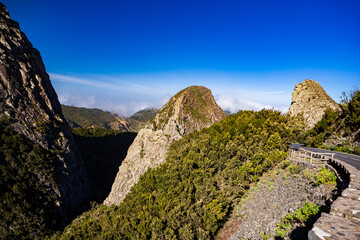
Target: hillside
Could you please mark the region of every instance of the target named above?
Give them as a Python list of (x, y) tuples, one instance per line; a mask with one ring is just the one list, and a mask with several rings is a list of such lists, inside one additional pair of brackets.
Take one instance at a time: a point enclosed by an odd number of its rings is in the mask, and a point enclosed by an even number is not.
[(120, 167), (111, 191), (105, 202), (108, 205), (114, 204), (119, 205), (130, 189), (138, 180), (141, 175), (149, 168), (153, 168), (162, 164), (165, 160), (169, 146), (173, 142), (180, 139), (187, 134), (195, 130), (199, 130), (204, 127), (208, 127), (225, 117), (225, 114), (215, 101), (210, 90), (204, 87), (196, 86), (191, 86), (174, 95), (147, 125), (144, 129), (140, 130), (132, 145), (129, 148), (126, 158)]
[(157, 168), (150, 169), (144, 173), (119, 206), (106, 207), (102, 205), (85, 214), (66, 228), (62, 235), (54, 238), (66, 239), (71, 238), (85, 239), (90, 238), (100, 238), (116, 236), (125, 239), (156, 239), (161, 238), (170, 239), (174, 238), (185, 239), (206, 239), (213, 238), (225, 222), (235, 205), (247, 191), (251, 183), (257, 181), (262, 174), (270, 169), (285, 157), (288, 144), (296, 140), (302, 130), (303, 125), (294, 118), (284, 116), (277, 112), (270, 110), (263, 110), (259, 112), (247, 111), (241, 111), (228, 117), (208, 128), (192, 132), (171, 145), (165, 162)]
[(1, 208), (0, 223), (1, 237), (5, 239), (29, 239), (40, 238), (49, 231), (60, 227), (70, 218), (81, 210), (83, 203), (90, 193), (91, 189), (88, 177), (80, 154), (75, 144), (69, 127), (62, 113), (59, 101), (53, 88), (39, 52), (32, 45), (25, 35), (20, 29), (19, 24), (11, 19), (4, 5), (0, 2), (0, 112), (1, 132), (0, 159), (1, 177), (0, 186), (1, 190), (0, 199)]
[(160, 110), (158, 109), (153, 108), (149, 109), (145, 109), (137, 112), (131, 116), (129, 117), (132, 119), (134, 119), (138, 121), (146, 123), (148, 121), (154, 118), (157, 113)]
[(137, 112), (128, 118), (124, 117), (120, 117), (116, 114), (104, 111), (100, 109), (92, 108), (86, 108), (70, 106), (65, 105), (61, 105), (63, 113), (68, 122), (72, 128), (80, 127), (83, 128), (101, 128), (132, 132), (138, 132), (141, 128), (145, 127), (146, 122), (152, 119), (156, 114), (158, 110), (156, 109), (145, 109)]
[(76, 127), (89, 128), (101, 128), (119, 130), (126, 131), (130, 131), (130, 124), (125, 118), (121, 118), (109, 112), (106, 112), (100, 109), (93, 108), (91, 109), (87, 108), (77, 107), (62, 105), (62, 110), (65, 117), (69, 123), (72, 128)]

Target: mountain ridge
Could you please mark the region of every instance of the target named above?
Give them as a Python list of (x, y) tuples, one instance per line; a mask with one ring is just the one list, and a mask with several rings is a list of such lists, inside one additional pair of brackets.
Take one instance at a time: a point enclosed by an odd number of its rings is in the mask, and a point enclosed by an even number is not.
[(138, 132), (141, 128), (145, 127), (146, 122), (150, 120), (154, 117), (158, 110), (154, 108), (141, 110), (135, 113), (129, 117), (122, 117), (117, 114), (106, 111), (96, 108), (91, 108), (77, 107), (65, 105), (61, 105), (64, 115), (68, 122), (72, 128), (78, 127), (87, 128), (102, 128), (118, 130), (123, 131), (134, 132)]

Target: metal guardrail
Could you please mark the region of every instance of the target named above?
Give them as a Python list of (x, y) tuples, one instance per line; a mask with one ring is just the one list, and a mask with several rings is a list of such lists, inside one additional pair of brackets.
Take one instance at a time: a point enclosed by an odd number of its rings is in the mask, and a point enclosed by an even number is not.
[(334, 157), (335, 153), (324, 153), (314, 152), (301, 148), (296, 149), (292, 147), (289, 147), (288, 154), (288, 156), (291, 160), (303, 162), (307, 162), (305, 161), (312, 163), (321, 161), (334, 160)]

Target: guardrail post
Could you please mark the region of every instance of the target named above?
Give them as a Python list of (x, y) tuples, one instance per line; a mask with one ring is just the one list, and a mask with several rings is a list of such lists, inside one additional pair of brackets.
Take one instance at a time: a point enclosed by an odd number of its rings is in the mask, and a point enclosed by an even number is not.
[(306, 162), (306, 151), (304, 151), (304, 162)]

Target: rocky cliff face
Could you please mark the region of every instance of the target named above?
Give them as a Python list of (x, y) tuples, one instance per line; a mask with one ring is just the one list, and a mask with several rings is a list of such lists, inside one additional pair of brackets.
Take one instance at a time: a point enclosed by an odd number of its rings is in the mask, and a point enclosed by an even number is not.
[(164, 162), (169, 147), (171, 143), (179, 139), (183, 136), (195, 130), (199, 130), (204, 127), (208, 127), (225, 117), (225, 113), (216, 103), (212, 95), (210, 90), (204, 87), (192, 86), (181, 91), (174, 96), (169, 101), (157, 114), (154, 119), (149, 122), (144, 129), (140, 130), (129, 150), (125, 159), (120, 167), (114, 183), (111, 192), (105, 201), (107, 205), (115, 204), (116, 205), (120, 204), (133, 185), (137, 182), (140, 176), (149, 168), (153, 168)]
[[(67, 123), (63, 117), (60, 105), (56, 94), (51, 84), (40, 54), (32, 45), (20, 29), (18, 23), (10, 19), (10, 17), (4, 5), (0, 2), (0, 119), (11, 117), (15, 122), (10, 126), (15, 131), (33, 142), (50, 151), (56, 155), (55, 176), (56, 185), (53, 185), (53, 190), (56, 194), (58, 198), (56, 204), (57, 213), (62, 216), (74, 211), (89, 193), (89, 187), (88, 178), (80, 155), (74, 143), (73, 138)], [(41, 176), (38, 176), (40, 184), (48, 184), (41, 181)]]
[(341, 111), (340, 107), (325, 91), (318, 82), (314, 81), (310, 79), (308, 79), (296, 85), (292, 94), (292, 102), (289, 111), (291, 115), (295, 116), (302, 113), (307, 124), (308, 128), (314, 127), (317, 122), (321, 120), (327, 108), (330, 108), (336, 111)]

